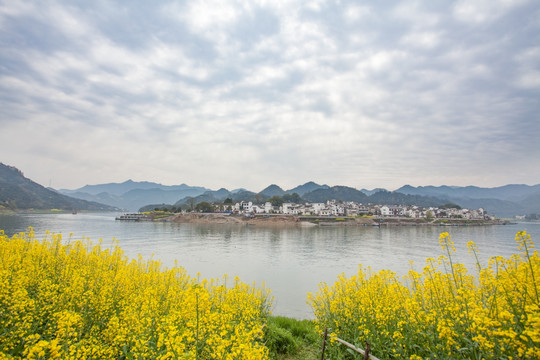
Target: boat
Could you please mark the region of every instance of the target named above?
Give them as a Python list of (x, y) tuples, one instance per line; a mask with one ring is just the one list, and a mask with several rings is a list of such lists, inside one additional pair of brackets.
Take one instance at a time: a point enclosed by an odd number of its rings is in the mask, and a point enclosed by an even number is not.
[(152, 220), (148, 215), (140, 213), (129, 213), (121, 215), (115, 218), (115, 220), (128, 221), (148, 221)]

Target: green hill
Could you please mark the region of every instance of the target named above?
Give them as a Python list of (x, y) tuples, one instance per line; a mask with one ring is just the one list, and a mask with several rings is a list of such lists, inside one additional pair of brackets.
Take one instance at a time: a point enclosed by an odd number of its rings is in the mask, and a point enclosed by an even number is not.
[(14, 167), (0, 163), (0, 206), (13, 210), (20, 210), (37, 209), (41, 210), (52, 209), (57, 209), (70, 211), (77, 210), (108, 211), (118, 210), (116, 208), (98, 203), (72, 198), (68, 196), (57, 193), (42, 186), (25, 177), (21, 171)]

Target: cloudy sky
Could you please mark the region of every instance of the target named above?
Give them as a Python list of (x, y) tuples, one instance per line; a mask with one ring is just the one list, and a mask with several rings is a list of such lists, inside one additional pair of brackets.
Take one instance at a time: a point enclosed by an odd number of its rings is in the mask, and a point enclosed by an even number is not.
[(26, 176), (46, 186), (73, 189), (89, 184), (134, 180), (232, 189), (242, 187), (258, 192), (273, 182), (287, 189), (309, 181), (362, 188), (384, 187), (392, 190), (404, 185), (473, 185), (491, 187), (511, 183), (540, 184), (540, 4), (537, 0), (397, 1), (226, 1), (6, 1), (0, 1), (0, 162), (20, 168)]

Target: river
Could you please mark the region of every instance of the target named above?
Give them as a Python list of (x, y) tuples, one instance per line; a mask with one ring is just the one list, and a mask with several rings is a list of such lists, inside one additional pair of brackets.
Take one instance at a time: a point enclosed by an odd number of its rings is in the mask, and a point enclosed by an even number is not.
[(272, 290), (274, 298), (274, 314), (300, 318), (314, 318), (311, 309), (306, 303), (307, 293), (317, 291), (320, 282), (333, 283), (339, 274), (344, 273), (348, 276), (355, 274), (360, 263), (375, 270), (388, 269), (402, 275), (409, 271), (411, 259), (420, 271), (427, 257), (435, 257), (441, 254), (438, 242), (439, 233), (445, 231), (451, 233), (456, 249), (455, 260), (464, 263), (472, 271), (475, 260), (468, 254), (466, 246), (468, 241), (475, 241), (479, 248), (481, 261), (485, 263), (489, 257), (498, 255), (507, 256), (518, 252), (514, 238), (517, 231), (527, 230), (535, 241), (540, 244), (540, 223), (521, 223), (510, 225), (472, 226), (466, 227), (413, 226), (383, 227), (266, 227), (231, 225), (179, 224), (163, 222), (124, 222), (115, 220), (116, 213), (80, 213), (75, 215), (69, 214), (34, 214), (0, 215), (0, 227), (8, 236), (25, 231), (31, 225), (39, 238), (43, 237), (46, 230), (61, 234), (65, 240), (73, 233), (72, 239), (77, 240), (86, 237), (95, 242), (102, 238), (104, 246), (112, 246), (114, 237), (127, 256), (134, 259), (140, 254), (145, 258), (160, 259), (166, 267), (172, 267), (176, 260), (192, 277), (200, 273), (201, 278), (221, 278), (225, 273), (230, 277), (238, 276), (243, 282), (250, 283), (255, 282)]

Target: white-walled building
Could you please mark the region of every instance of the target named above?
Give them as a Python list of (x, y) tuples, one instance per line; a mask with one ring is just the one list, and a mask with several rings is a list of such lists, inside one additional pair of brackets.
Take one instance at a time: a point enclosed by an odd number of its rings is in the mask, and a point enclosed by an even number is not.
[(383, 216), (404, 216), (405, 212), (404, 208), (400, 206), (390, 205), (392, 206), (384, 205), (380, 208), (381, 214)]

